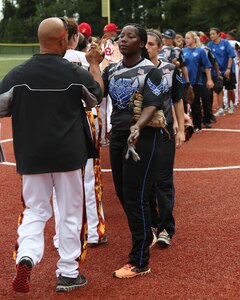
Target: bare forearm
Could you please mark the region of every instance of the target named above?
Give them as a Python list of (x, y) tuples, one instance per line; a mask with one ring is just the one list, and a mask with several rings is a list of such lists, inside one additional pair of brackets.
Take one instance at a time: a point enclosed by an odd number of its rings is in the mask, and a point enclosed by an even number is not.
[(184, 110), (183, 101), (182, 99), (174, 103), (174, 107), (175, 113), (177, 119), (178, 125), (178, 131), (184, 131)]
[(211, 76), (211, 69), (206, 69), (206, 74), (207, 80), (211, 80), (212, 79)]
[(188, 71), (186, 66), (183, 66), (182, 69), (183, 74), (186, 82), (189, 82), (189, 78)]
[(233, 60), (234, 59), (230, 58), (228, 60), (228, 64), (227, 69), (231, 69)]

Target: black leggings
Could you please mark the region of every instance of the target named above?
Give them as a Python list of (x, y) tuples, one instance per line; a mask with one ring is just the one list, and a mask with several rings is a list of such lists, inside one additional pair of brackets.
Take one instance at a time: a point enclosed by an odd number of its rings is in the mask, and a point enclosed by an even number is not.
[(136, 144), (136, 150), (140, 157), (140, 161), (136, 162), (131, 157), (126, 161), (125, 156), (127, 149), (127, 139), (130, 133), (129, 131), (125, 131), (113, 132), (110, 141), (110, 156), (113, 178), (116, 192), (120, 200), (128, 219), (129, 226), (132, 236), (132, 248), (129, 255), (129, 260), (128, 262), (140, 268), (149, 264), (149, 247), (152, 241), (151, 220), (149, 202), (149, 196), (153, 185), (156, 179), (160, 165), (160, 154), (162, 142), (162, 130), (158, 128), (157, 129), (146, 127), (141, 132), (138, 140)]
[(164, 133), (163, 138), (163, 142), (161, 154), (161, 162), (156, 182), (153, 187), (151, 194), (150, 200), (151, 210), (151, 226), (158, 229), (158, 234), (165, 229), (171, 237), (175, 234), (175, 221), (173, 216), (174, 198), (174, 193), (173, 172), (175, 153), (175, 138), (172, 133), (170, 140), (168, 135)]
[(192, 114), (193, 122), (194, 127), (197, 128), (201, 129), (202, 127), (201, 125), (202, 121), (202, 116), (201, 103), (202, 89), (202, 85), (194, 84), (196, 85), (193, 85), (194, 94), (195, 94), (194, 100), (192, 104), (191, 105)]

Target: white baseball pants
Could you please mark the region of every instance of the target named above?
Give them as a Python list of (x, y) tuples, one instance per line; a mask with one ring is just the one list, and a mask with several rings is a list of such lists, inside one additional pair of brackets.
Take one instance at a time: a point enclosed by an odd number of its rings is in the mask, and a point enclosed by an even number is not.
[(18, 228), (18, 245), (16, 261), (17, 264), (22, 256), (28, 256), (32, 258), (34, 265), (40, 262), (43, 256), (44, 248), (44, 228), (46, 223), (52, 215), (52, 207), (50, 201), (54, 185), (56, 193), (60, 219), (59, 226), (59, 252), (60, 258), (57, 263), (56, 276), (60, 275), (75, 278), (79, 275), (77, 260), (81, 253), (81, 244), (80, 237), (82, 229), (83, 217), (83, 191), (82, 172), (80, 169), (74, 171), (59, 173), (51, 173), (31, 175), (23, 175), (23, 200), (26, 207), (22, 216), (21, 223)]

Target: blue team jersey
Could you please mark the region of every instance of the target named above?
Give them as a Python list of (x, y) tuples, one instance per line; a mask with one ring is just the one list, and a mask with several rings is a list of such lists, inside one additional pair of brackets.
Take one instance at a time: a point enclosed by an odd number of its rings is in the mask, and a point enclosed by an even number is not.
[(183, 48), (182, 50), (185, 61), (185, 64), (188, 70), (189, 80), (192, 85), (197, 84), (203, 84), (202, 74), (201, 70), (203, 69), (201, 68), (207, 69), (211, 69), (212, 66), (209, 60), (205, 51), (201, 48), (196, 47), (198, 48)]
[[(212, 50), (213, 54), (215, 57), (219, 66), (219, 68), (223, 76), (228, 66), (228, 60), (229, 58), (233, 58), (235, 57), (235, 53), (231, 45), (227, 40), (223, 39), (221, 39), (221, 41), (217, 44), (213, 42), (212, 41), (208, 43), (208, 47)], [(233, 61), (232, 68), (232, 72), (235, 73), (235, 65)]]

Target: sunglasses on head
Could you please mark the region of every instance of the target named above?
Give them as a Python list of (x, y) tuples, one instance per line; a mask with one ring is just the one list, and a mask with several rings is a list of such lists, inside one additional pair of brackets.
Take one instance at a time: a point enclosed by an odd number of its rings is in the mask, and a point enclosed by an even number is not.
[(67, 32), (68, 32), (68, 22), (67, 18), (63, 17), (58, 17), (61, 21), (62, 19), (63, 24), (64, 22), (64, 27)]

